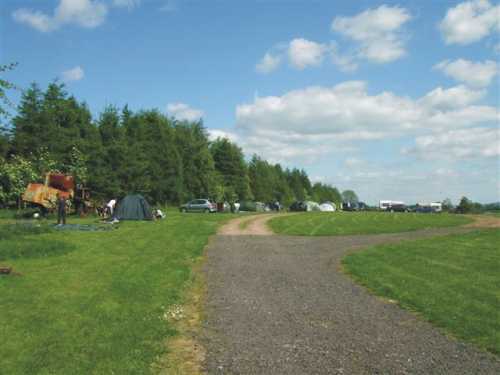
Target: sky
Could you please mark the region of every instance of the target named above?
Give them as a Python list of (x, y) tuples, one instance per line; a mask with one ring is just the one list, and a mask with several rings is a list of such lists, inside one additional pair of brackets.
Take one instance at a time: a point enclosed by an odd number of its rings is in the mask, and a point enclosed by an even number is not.
[[(500, 200), (499, 60), (500, 56), (500, 4), (489, 0), (454, 1), (436, 0), (385, 1), (261, 0), (257, 1), (101, 0), (3, 0), (0, 6), (0, 64), (20, 63), (4, 77), (25, 89), (34, 80), (43, 87), (58, 78), (77, 99), (87, 103), (95, 118), (107, 105), (128, 106), (133, 110), (154, 108), (179, 119), (202, 119), (212, 138), (224, 136), (238, 143), (248, 157), (255, 153), (274, 163), (305, 169), (312, 180), (356, 191), (361, 200), (375, 205), (379, 200), (399, 200), (409, 203), (439, 201), (450, 197), (455, 204), (463, 196), (484, 203)], [(20, 93), (8, 93), (12, 101), (18, 102)]]

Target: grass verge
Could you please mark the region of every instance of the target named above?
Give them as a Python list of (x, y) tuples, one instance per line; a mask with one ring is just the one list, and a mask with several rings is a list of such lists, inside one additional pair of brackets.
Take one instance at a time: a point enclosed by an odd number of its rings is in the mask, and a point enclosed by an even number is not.
[[(2, 340), (0, 347), (1, 371), (10, 374), (43, 373), (57, 374), (150, 373), (154, 363), (166, 353), (165, 340), (176, 335), (176, 326), (165, 316), (174, 306), (183, 302), (183, 294), (192, 277), (192, 267), (199, 259), (208, 240), (220, 223), (234, 217), (233, 215), (186, 215), (170, 212), (167, 219), (155, 222), (128, 222), (121, 224), (118, 230), (103, 232), (49, 232), (24, 234), (0, 241), (0, 255), (4, 254), (2, 263), (12, 267), (23, 276), (0, 276), (0, 336)], [(13, 244), (23, 251), (32, 246), (55, 250), (43, 256), (32, 256), (38, 252), (32, 249), (30, 256), (17, 256), (11, 252)], [(72, 223), (87, 223), (88, 220), (71, 219)], [(72, 251), (56, 251), (65, 246)]]
[(333, 213), (325, 212), (309, 212), (299, 214), (279, 217), (271, 219), (269, 222), (271, 229), (276, 233), (290, 235), (317, 236), (390, 233), (416, 230), (421, 229), (447, 227), (466, 224), (472, 221), (472, 219), (459, 215), (439, 214), (397, 213), (375, 212), (337, 212)]
[(496, 354), (500, 354), (500, 314), (499, 310), (500, 292), (500, 249), (498, 245), (500, 238), (500, 229), (487, 229), (459, 235), (454, 235), (432, 239), (405, 242), (398, 244), (377, 246), (370, 249), (349, 255), (343, 259), (343, 268), (359, 282), (377, 294), (397, 301), (402, 307), (418, 312), (426, 319), (444, 329), (455, 336), (475, 344)]

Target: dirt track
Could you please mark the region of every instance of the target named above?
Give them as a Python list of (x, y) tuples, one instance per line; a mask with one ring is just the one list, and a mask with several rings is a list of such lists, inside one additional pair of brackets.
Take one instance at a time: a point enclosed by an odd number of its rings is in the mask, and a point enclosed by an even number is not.
[[(434, 327), (395, 305), (372, 295), (341, 272), (339, 266), (341, 258), (348, 252), (365, 246), (463, 232), (472, 229), (462, 228), (418, 231), (398, 234), (370, 235), (314, 238), (264, 235), (262, 228), (271, 215), (260, 215), (241, 230), (239, 221), (222, 229), (209, 248), (205, 272), (208, 288), (206, 304), (206, 320), (203, 328), (202, 341), (207, 351), (204, 367), (209, 374), (500, 374), (500, 359), (447, 336)], [(258, 228), (257, 233), (252, 233), (253, 228)]]
[(229, 235), (233, 236), (244, 235), (265, 235), (267, 236), (275, 234), (267, 227), (266, 222), (272, 218), (276, 216), (276, 214), (262, 214), (258, 215), (253, 215), (236, 219), (231, 221), (227, 224), (220, 228), (218, 235)]

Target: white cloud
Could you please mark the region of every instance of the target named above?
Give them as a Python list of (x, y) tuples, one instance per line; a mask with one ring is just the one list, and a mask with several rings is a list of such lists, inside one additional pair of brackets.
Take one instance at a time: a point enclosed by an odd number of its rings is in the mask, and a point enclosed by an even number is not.
[(256, 66), (256, 71), (260, 73), (265, 74), (269, 73), (273, 71), (278, 67), (281, 62), (282, 57), (279, 55), (275, 55), (271, 53), (267, 52), (261, 60)]
[(328, 50), (328, 47), (326, 45), (318, 43), (301, 38), (297, 38), (292, 40), (289, 45), (288, 52), (288, 56), (291, 64), (294, 67), (301, 70), (309, 66), (319, 66), (322, 62), (325, 54)]
[(139, 7), (141, 3), (141, 0), (113, 0), (113, 6), (117, 7), (126, 8), (130, 10), (136, 7)]
[(183, 103), (169, 103), (167, 106), (168, 113), (174, 117), (179, 120), (194, 121), (198, 121), (204, 116), (204, 112), (201, 110), (193, 108)]
[(459, 44), (464, 45), (479, 41), (490, 34), (500, 30), (500, 5), (492, 6), (489, 0), (475, 0), (463, 2), (452, 8), (448, 9), (445, 17), (441, 22), (439, 26), (446, 44)]
[(17, 22), (27, 24), (36, 29), (43, 32), (47, 32), (51, 31), (56, 28), (52, 18), (41, 12), (32, 10), (30, 9), (22, 8), (13, 12), (13, 19)]
[(421, 136), (416, 138), (414, 147), (404, 152), (408, 153), (413, 153), (424, 159), (460, 159), (500, 157), (500, 136), (499, 129), (491, 128), (473, 128), (467, 129), (452, 130), (444, 133)]
[(356, 70), (358, 66), (353, 55), (341, 54), (337, 43), (333, 41), (328, 44), (319, 43), (301, 38), (297, 38), (285, 44), (279, 44), (273, 47), (271, 51), (266, 53), (262, 59), (256, 64), (256, 71), (263, 74), (269, 73), (277, 69), (282, 62), (287, 59), (290, 65), (296, 69), (302, 70), (308, 67), (313, 67), (320, 66), (328, 55), (329, 61), (338, 67), (342, 72), (352, 72)]
[(345, 54), (341, 54), (339, 50), (338, 44), (335, 42), (331, 42), (329, 48), (332, 63), (338, 67), (342, 72), (353, 72), (357, 70), (358, 64), (354, 55)]
[(343, 16), (335, 18), (332, 23), (332, 30), (338, 32), (351, 39), (359, 43), (358, 57), (367, 60), (378, 63), (385, 63), (396, 60), (402, 57), (406, 54), (404, 37), (401, 32), (402, 26), (411, 19), (409, 12), (404, 8), (383, 5), (375, 9), (369, 9), (352, 17), (347, 17)]
[(79, 66), (77, 66), (73, 68), (62, 72), (61, 76), (63, 81), (66, 82), (78, 81), (84, 78), (84, 70)]
[(15, 21), (26, 24), (40, 31), (45, 32), (53, 31), (66, 24), (75, 24), (82, 27), (89, 28), (95, 28), (104, 22), (107, 14), (107, 6), (99, 1), (85, 0), (60, 0), (59, 5), (54, 9), (54, 15), (50, 16), (42, 12), (30, 9), (22, 8), (14, 11), (13, 16)]
[(232, 132), (219, 129), (207, 129), (208, 133), (208, 137), (210, 141), (213, 141), (219, 138), (225, 138), (235, 143), (240, 143), (240, 139), (239, 138), (236, 134)]
[(418, 118), (418, 112), (411, 100), (397, 97), (390, 93), (385, 93), (375, 96), (368, 95), (366, 91), (366, 83), (358, 81), (350, 81), (338, 85), (332, 88), (314, 87), (289, 92), (280, 97), (273, 96), (254, 99), (254, 103), (237, 106), (236, 115), (238, 127), (251, 128), (257, 126), (261, 129), (271, 130), (271, 129), (304, 134), (317, 134), (342, 133), (353, 130), (380, 131), (380, 124), (392, 125), (401, 124), (408, 126), (412, 126)]
[(292, 159), (311, 162), (330, 153), (355, 148), (363, 141), (376, 141), (405, 136), (416, 136), (427, 133), (442, 132), (464, 128), (497, 123), (500, 117), (495, 107), (475, 105), (483, 96), (485, 92), (472, 90), (462, 85), (446, 89), (439, 87), (418, 99), (398, 96), (390, 92), (383, 92), (373, 95), (368, 93), (366, 83), (357, 81), (349, 81), (332, 87), (312, 87), (291, 91), (280, 96), (256, 97), (253, 102), (237, 106), (235, 133), (239, 135), (244, 149), (247, 153), (255, 152), (273, 161), (282, 161)]
[(484, 97), (486, 91), (475, 91), (470, 89), (463, 85), (459, 85), (448, 89), (443, 89), (442, 87), (438, 87), (428, 93), (422, 98), (419, 101), (422, 105), (430, 109), (443, 110), (447, 110), (461, 108), (477, 102)]
[(452, 61), (446, 60), (439, 63), (434, 66), (434, 69), (442, 71), (446, 75), (456, 80), (467, 84), (474, 87), (485, 87), (489, 85), (498, 72), (498, 66), (496, 62), (491, 60), (487, 60), (483, 62), (475, 62), (462, 59)]

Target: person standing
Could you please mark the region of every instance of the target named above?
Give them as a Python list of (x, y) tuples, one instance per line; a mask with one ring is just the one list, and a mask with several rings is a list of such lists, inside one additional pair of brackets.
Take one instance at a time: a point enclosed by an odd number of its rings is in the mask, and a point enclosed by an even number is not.
[(109, 217), (113, 217), (114, 210), (116, 203), (116, 199), (112, 198), (107, 204), (106, 207), (109, 214)]
[(66, 223), (66, 201), (65, 197), (60, 194), (58, 194), (57, 203), (58, 225), (65, 225)]

